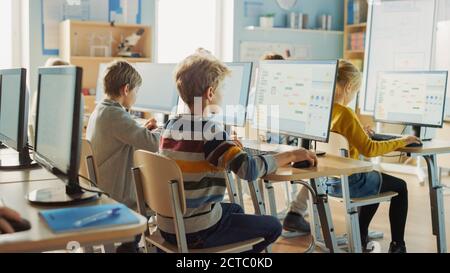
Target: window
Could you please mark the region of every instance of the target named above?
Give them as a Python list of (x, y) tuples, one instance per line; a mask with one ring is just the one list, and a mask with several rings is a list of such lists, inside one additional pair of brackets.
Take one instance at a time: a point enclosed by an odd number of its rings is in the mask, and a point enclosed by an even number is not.
[(232, 22), (233, 8), (232, 1), (228, 0), (158, 0), (157, 5), (157, 62), (162, 63), (174, 63), (178, 62), (195, 51), (199, 47), (207, 49), (220, 58), (229, 61), (232, 50), (232, 38), (233, 25), (229, 23)]
[(0, 36), (2, 40), (0, 43), (0, 68), (8, 68), (12, 66), (13, 57), (12, 46), (13, 42), (12, 41), (12, 0), (2, 0), (0, 3)]

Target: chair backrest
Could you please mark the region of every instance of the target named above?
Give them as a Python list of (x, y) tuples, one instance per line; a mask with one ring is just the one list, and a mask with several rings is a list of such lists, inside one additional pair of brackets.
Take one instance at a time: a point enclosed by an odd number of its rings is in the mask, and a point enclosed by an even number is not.
[(90, 179), (90, 180), (98, 185), (99, 181), (97, 166), (94, 158), (93, 151), (91, 144), (87, 139), (82, 139), (82, 147), (80, 161), (80, 165), (79, 174)]
[[(174, 160), (168, 158), (160, 155), (145, 151), (140, 150), (135, 152), (134, 157), (134, 164), (139, 171), (140, 179), (134, 179), (136, 180), (140, 180), (144, 199), (149, 208), (156, 213), (165, 217), (175, 218), (174, 211), (172, 208), (172, 197), (170, 188), (171, 186), (169, 182), (176, 181), (178, 185), (178, 193), (180, 209), (183, 216), (186, 212), (186, 201), (185, 197), (182, 173), (179, 167)], [(137, 185), (137, 190), (139, 190), (139, 185)]]
[(323, 151), (327, 153), (332, 155), (339, 156), (349, 157), (349, 143), (347, 139), (343, 136), (337, 133), (331, 132), (330, 133), (329, 143), (323, 143), (317, 142), (317, 150)]

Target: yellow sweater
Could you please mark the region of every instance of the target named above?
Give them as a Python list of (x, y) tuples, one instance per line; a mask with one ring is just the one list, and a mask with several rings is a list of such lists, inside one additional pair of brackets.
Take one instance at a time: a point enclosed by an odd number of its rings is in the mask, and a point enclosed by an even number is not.
[(350, 145), (350, 157), (354, 159), (359, 159), (359, 155), (361, 154), (366, 157), (374, 157), (381, 156), (407, 145), (406, 141), (401, 139), (397, 140), (383, 141), (372, 141), (366, 133), (357, 116), (351, 109), (335, 102), (333, 109), (331, 127), (331, 131), (342, 135), (347, 138)]

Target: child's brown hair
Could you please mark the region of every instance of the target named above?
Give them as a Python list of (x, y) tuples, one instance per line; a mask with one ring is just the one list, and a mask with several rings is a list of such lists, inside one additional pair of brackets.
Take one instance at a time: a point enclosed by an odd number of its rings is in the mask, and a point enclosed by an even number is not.
[(108, 67), (104, 79), (104, 90), (107, 95), (113, 98), (116, 98), (121, 96), (120, 92), (122, 88), (128, 84), (131, 91), (138, 87), (142, 86), (142, 79), (140, 75), (136, 69), (129, 63), (125, 61), (113, 61)]

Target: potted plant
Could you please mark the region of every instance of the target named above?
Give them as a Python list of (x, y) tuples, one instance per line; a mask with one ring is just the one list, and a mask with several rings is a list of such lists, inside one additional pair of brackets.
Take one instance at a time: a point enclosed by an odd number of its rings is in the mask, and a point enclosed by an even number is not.
[(273, 28), (274, 26), (274, 20), (275, 14), (273, 13), (269, 13), (271, 14), (266, 14), (261, 16), (260, 19), (260, 27), (265, 28)]

